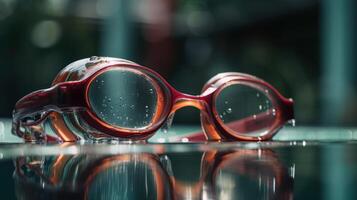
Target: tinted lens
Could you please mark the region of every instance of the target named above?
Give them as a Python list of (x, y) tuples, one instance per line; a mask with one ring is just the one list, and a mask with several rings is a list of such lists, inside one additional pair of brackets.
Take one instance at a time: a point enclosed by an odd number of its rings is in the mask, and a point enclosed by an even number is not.
[(96, 77), (92, 82), (89, 89), (89, 99), (92, 109), (100, 119), (111, 125), (122, 128), (143, 128), (149, 126), (152, 121), (157, 109), (157, 101), (158, 99), (157, 92), (151, 80), (148, 76), (136, 71), (122, 69), (124, 70), (113, 70), (105, 72)]
[(217, 116), (223, 123), (226, 129), (228, 129), (238, 134), (245, 134), (250, 136), (257, 137), (265, 134), (271, 127), (275, 120), (276, 116), (275, 110), (272, 106), (272, 102), (268, 97), (269, 90), (261, 90), (251, 86), (237, 83), (228, 86), (221, 90), (216, 99), (216, 108), (218, 116)]

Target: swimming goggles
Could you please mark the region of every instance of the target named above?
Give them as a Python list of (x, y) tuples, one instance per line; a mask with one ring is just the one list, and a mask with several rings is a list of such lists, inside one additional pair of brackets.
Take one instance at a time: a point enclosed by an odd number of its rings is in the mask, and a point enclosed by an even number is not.
[[(145, 140), (149, 138), (161, 127), (171, 124), (175, 111), (186, 106), (192, 106), (200, 110), (201, 124), (206, 139), (218, 141), (225, 140), (243, 140), (258, 141), (270, 139), (285, 123), (294, 118), (293, 109), (293, 100), (285, 98), (273, 87), (266, 82), (252, 75), (234, 72), (221, 73), (213, 77), (204, 85), (201, 95), (194, 96), (182, 93), (176, 90), (157, 73), (148, 68), (124, 59), (101, 57), (92, 57), (74, 62), (63, 69), (54, 80), (51, 88), (36, 91), (27, 95), (18, 101), (13, 112), (13, 133), (29, 141), (48, 140), (52, 139), (65, 142), (83, 139), (96, 139), (115, 138), (123, 140)], [(188, 82), (195, 77), (187, 77)]]

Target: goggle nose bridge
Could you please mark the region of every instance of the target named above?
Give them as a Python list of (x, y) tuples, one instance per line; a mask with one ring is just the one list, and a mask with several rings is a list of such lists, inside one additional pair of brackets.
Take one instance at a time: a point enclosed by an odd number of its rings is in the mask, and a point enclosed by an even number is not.
[(206, 102), (199, 96), (191, 96), (193, 97), (188, 97), (178, 98), (175, 100), (171, 111), (170, 114), (173, 113), (174, 113), (178, 110), (184, 107), (188, 107), (189, 106), (194, 107), (202, 111), (205, 109), (205, 104)]
[(171, 127), (176, 111), (182, 108), (187, 107), (192, 107), (196, 108), (202, 112), (205, 112), (205, 107), (206, 101), (200, 96), (189, 96), (185, 97), (182, 97), (175, 99), (172, 108), (168, 117), (166, 121), (163, 125), (161, 129), (163, 132), (167, 132), (170, 127)]

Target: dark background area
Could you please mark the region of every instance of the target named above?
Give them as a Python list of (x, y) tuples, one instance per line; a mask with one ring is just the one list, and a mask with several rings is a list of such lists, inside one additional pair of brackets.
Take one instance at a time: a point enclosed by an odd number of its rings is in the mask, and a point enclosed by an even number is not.
[[(228, 1), (160, 0), (112, 1), (85, 0), (70, 1), (42, 0), (30, 1), (0, 0), (0, 92), (0, 117), (10, 118), (14, 104), (21, 97), (35, 90), (49, 87), (53, 78), (63, 67), (76, 60), (95, 55), (125, 58), (157, 70), (178, 90), (192, 94), (199, 94), (202, 87), (209, 78), (220, 72), (235, 71), (253, 74), (268, 81), (287, 97), (292, 97), (295, 101), (297, 125), (341, 125), (356, 126), (357, 120), (356, 87), (354, 49), (356, 45), (354, 33), (356, 33), (355, 4), (352, 0), (334, 1), (301, 0), (247, 1)], [(174, 120), (178, 123), (193, 124), (199, 121), (198, 111), (189, 108), (179, 111)]]

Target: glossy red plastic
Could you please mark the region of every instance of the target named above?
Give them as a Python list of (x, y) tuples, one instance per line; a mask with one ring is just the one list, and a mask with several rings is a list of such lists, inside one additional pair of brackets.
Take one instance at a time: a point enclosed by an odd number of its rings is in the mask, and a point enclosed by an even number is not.
[[(24, 97), (17, 102), (13, 114), (13, 132), (22, 137), (24, 137), (20, 130), (20, 126), (36, 126), (47, 117), (51, 115), (52, 125), (59, 138), (63, 141), (75, 141), (80, 139), (64, 125), (63, 120), (59, 113), (81, 111), (81, 117), (87, 124), (105, 135), (130, 140), (145, 140), (152, 136), (169, 118), (178, 109), (188, 106), (193, 106), (201, 111), (201, 123), (206, 139), (211, 140), (247, 140), (256, 141), (269, 139), (289, 120), (293, 119), (293, 103), (292, 99), (284, 98), (276, 89), (266, 82), (256, 77), (250, 75), (234, 72), (222, 73), (217, 75), (207, 82), (203, 88), (201, 95), (195, 96), (182, 93), (173, 88), (171, 85), (156, 72), (148, 68), (126, 60), (113, 58), (92, 57), (89, 59), (84, 59), (71, 64), (69, 66), (79, 63), (83, 64), (81, 69), (75, 73), (71, 72), (74, 67), (66, 67), (55, 79), (54, 84), (51, 88), (34, 92)], [(96, 77), (105, 72), (112, 70), (124, 70), (131, 70), (139, 75), (144, 76), (151, 81), (155, 88), (157, 97), (157, 106), (156, 111), (150, 124), (144, 129), (138, 129), (124, 128), (111, 125), (99, 118), (90, 105), (88, 94), (89, 87), (91, 83)], [(220, 91), (232, 84), (243, 84), (254, 88), (265, 93), (271, 102), (276, 116), (273, 121), (260, 114), (254, 117), (248, 117), (235, 122), (233, 126), (238, 126), (245, 127), (244, 130), (257, 129), (268, 124), (270, 127), (259, 136), (252, 136), (248, 134), (238, 133), (228, 128), (219, 117), (215, 107), (215, 100)], [(71, 79), (62, 78), (71, 73)], [(39, 115), (34, 119), (35, 115)]]

